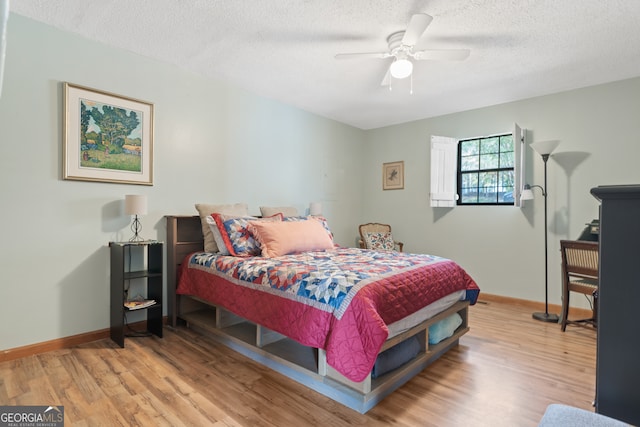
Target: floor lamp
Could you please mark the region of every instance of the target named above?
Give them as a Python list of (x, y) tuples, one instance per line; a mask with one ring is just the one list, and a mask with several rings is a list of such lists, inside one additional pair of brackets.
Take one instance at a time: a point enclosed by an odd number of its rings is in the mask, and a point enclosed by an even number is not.
[(544, 219), (545, 241), (545, 312), (534, 312), (532, 316), (535, 320), (557, 323), (560, 317), (556, 314), (550, 314), (548, 310), (548, 237), (547, 220), (548, 216), (547, 201), (548, 192), (547, 191), (547, 162), (551, 154), (559, 145), (559, 141), (555, 140), (553, 141), (542, 141), (529, 144), (538, 154), (540, 154), (544, 163), (544, 187), (537, 185), (530, 185), (526, 184), (521, 195), (521, 200), (529, 200), (533, 199), (533, 193), (532, 189), (536, 187), (541, 189), (544, 200)]

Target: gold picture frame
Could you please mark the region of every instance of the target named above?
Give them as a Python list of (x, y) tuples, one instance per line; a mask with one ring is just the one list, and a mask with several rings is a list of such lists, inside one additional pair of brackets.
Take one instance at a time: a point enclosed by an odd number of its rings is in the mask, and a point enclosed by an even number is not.
[(383, 190), (389, 190), (404, 189), (404, 161), (398, 161), (396, 162), (383, 163)]
[(145, 185), (153, 185), (153, 151), (154, 107), (151, 103), (69, 83), (64, 83), (64, 133), (63, 156), (63, 176), (65, 180), (76, 180)]

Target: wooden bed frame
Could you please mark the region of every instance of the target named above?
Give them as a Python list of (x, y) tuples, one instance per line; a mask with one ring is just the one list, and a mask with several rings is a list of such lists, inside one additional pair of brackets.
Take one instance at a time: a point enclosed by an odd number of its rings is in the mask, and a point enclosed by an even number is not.
[[(459, 338), (468, 331), (468, 301), (460, 301), (444, 311), (397, 335), (388, 339), (382, 347), (381, 352), (414, 336), (418, 338), (422, 350), (415, 358), (396, 369), (377, 378), (370, 376), (362, 382), (356, 383), (346, 378), (327, 364), (324, 350), (305, 346), (278, 333), (247, 321), (226, 310), (194, 297), (176, 294), (179, 266), (188, 254), (204, 249), (200, 216), (166, 216), (167, 226), (167, 293), (169, 322), (172, 327), (183, 324), (215, 339), (219, 342), (260, 363), (360, 413), (365, 413), (385, 397), (404, 384), (447, 351), (458, 344)], [(462, 324), (451, 337), (435, 345), (428, 344), (428, 329), (430, 325), (457, 312), (462, 318)]]

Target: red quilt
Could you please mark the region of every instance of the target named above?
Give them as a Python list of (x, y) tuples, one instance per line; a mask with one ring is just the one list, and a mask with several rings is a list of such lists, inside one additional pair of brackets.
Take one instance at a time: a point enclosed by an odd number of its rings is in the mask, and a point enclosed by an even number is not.
[(466, 299), (475, 304), (480, 289), (471, 277), (457, 264), (450, 260), (429, 255), (374, 251), (351, 248), (338, 248), (330, 251), (309, 252), (273, 258), (254, 257), (242, 258), (202, 253), (192, 254), (183, 265), (177, 293), (197, 296), (249, 320), (285, 335), (305, 345), (326, 350), (327, 362), (346, 377), (357, 382), (364, 380), (371, 370), (381, 347), (388, 337), (388, 325), (455, 291), (466, 290)]

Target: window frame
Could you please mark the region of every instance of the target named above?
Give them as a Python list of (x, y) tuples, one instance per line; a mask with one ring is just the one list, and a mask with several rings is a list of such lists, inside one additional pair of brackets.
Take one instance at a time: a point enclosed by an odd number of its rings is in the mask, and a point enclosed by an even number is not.
[[(517, 170), (516, 147), (517, 141), (515, 141), (513, 132), (506, 132), (492, 135), (459, 139), (457, 144), (456, 171), (456, 191), (459, 196), (456, 201), (456, 206), (514, 206), (516, 191), (516, 178)], [(462, 190), (463, 180), (463, 176), (468, 174), (497, 173), (496, 190), (500, 188), (499, 173), (511, 171), (513, 177), (512, 194), (513, 200), (506, 202), (502, 201), (496, 196), (496, 202), (465, 202)], [(463, 143), (470, 141), (475, 141), (477, 140), (479, 144), (478, 151), (478, 169), (462, 170), (463, 152)], [(502, 167), (482, 168), (482, 156), (497, 155), (500, 162), (500, 154), (509, 153), (512, 157), (512, 166), (508, 167)], [(483, 141), (489, 140), (498, 138), (498, 151), (494, 153), (482, 153), (481, 145)], [(508, 151), (501, 151), (501, 144), (500, 137), (512, 137), (512, 150)], [(478, 182), (477, 190), (479, 191), (481, 187), (480, 182)]]

